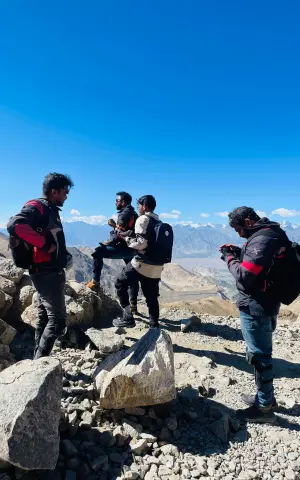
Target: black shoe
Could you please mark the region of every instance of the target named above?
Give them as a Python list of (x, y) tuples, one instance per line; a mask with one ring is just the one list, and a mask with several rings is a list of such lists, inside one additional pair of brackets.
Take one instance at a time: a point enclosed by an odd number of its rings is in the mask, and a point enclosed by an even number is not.
[(138, 315), (138, 310), (137, 305), (133, 304), (132, 305), (131, 303), (130, 308), (132, 315)]
[(160, 327), (158, 323), (150, 323), (149, 326), (150, 329), (155, 329), (155, 328), (159, 329)]
[(272, 412), (272, 410), (265, 411), (261, 410), (254, 405), (245, 409), (241, 409), (236, 411), (236, 417), (240, 420), (245, 421), (251, 423), (256, 423), (265, 424), (263, 423), (273, 424), (277, 423), (277, 419), (276, 415)]
[(119, 328), (121, 327), (126, 328), (132, 328), (136, 326), (133, 316), (126, 316), (124, 315), (123, 317), (119, 318), (113, 320), (113, 326)]
[[(241, 396), (241, 399), (246, 405), (251, 406), (255, 405), (256, 403), (256, 397), (253, 395), (248, 395), (246, 394)], [(273, 400), (272, 409), (270, 410), (274, 411), (277, 411), (279, 407), (275, 398), (274, 396)]]

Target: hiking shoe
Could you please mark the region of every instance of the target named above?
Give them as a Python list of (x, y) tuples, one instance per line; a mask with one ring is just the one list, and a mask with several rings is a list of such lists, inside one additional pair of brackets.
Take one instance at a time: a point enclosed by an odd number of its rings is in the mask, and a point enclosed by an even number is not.
[(92, 280), (86, 284), (87, 287), (91, 289), (91, 290), (95, 292), (99, 292), (100, 288), (100, 286), (99, 282), (95, 281), (96, 280)]
[[(256, 405), (256, 399), (255, 395), (249, 395), (245, 394), (241, 396), (241, 399), (246, 405), (251, 406)], [(271, 410), (274, 411), (275, 411), (278, 409), (278, 405), (276, 400), (274, 396)]]
[(138, 310), (137, 305), (133, 304), (132, 305), (131, 303), (130, 308), (132, 315), (138, 315)]
[(277, 416), (273, 413), (272, 409), (265, 410), (259, 409), (255, 404), (245, 409), (240, 409), (236, 411), (236, 417), (240, 420), (245, 421), (251, 423), (256, 423), (265, 424), (263, 423), (273, 424), (277, 423)]
[(113, 320), (113, 326), (117, 328), (122, 328), (120, 327), (127, 328), (132, 328), (136, 326), (133, 316), (129, 316), (123, 315), (123, 317), (119, 318)]

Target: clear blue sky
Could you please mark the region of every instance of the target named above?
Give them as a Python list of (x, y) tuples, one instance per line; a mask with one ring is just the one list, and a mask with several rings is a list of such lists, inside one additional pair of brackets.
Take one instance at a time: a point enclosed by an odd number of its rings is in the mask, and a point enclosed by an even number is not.
[(64, 217), (69, 219), (71, 208), (80, 211), (80, 216), (110, 216), (114, 210), (115, 192), (119, 189), (129, 190), (135, 196), (152, 192), (157, 198), (159, 212), (181, 211), (178, 220), (202, 221), (200, 213), (210, 214), (206, 221), (225, 221), (215, 214), (242, 204), (249, 204), (268, 213), (281, 208), (284, 215), (296, 215), (288, 219), (300, 222), (299, 179), (300, 175), (300, 4), (298, 0), (291, 1), (189, 0), (185, 1), (163, 0), (71, 1), (9, 0), (0, 3), (0, 156), (1, 160), (0, 223), (16, 212), (25, 201), (39, 195), (43, 176), (50, 171), (66, 172), (72, 176), (76, 185), (64, 208)]

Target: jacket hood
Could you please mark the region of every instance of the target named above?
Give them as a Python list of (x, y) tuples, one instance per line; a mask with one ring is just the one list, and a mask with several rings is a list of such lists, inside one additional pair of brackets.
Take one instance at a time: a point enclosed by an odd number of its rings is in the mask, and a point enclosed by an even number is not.
[(252, 227), (246, 228), (245, 229), (248, 233), (249, 231), (249, 236), (250, 236), (255, 233), (261, 229), (266, 228), (270, 228), (275, 231), (278, 231), (278, 233), (281, 229), (280, 225), (278, 222), (274, 222), (270, 220), (266, 217), (264, 217), (257, 221)]
[(125, 207), (120, 210), (119, 209), (119, 213), (124, 211), (126, 210), (135, 211), (133, 206), (131, 205), (126, 205)]

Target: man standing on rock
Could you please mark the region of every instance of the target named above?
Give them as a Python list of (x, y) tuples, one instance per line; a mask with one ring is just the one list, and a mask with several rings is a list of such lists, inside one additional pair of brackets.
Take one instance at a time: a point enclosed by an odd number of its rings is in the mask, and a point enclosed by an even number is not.
[(232, 245), (224, 245), (220, 247), (222, 257), (235, 279), (239, 295), (237, 305), (240, 311), (241, 327), (247, 350), (246, 355), (248, 362), (253, 365), (257, 390), (256, 396), (243, 395), (242, 399), (249, 407), (243, 410), (238, 410), (237, 414), (240, 418), (253, 423), (276, 423), (276, 417), (273, 412), (277, 405), (274, 395), (273, 378), (274, 378), (272, 356), (272, 334), (275, 329), (280, 306), (279, 300), (273, 296), (267, 287), (266, 276), (273, 262), (274, 256), (279, 252), (280, 248), (288, 243), (288, 238), (278, 223), (272, 222), (266, 218), (260, 218), (252, 208), (243, 206), (235, 209), (229, 215), (229, 225), (243, 238), (248, 239), (242, 249)]
[(64, 334), (66, 325), (65, 285), (66, 279), (64, 269), (70, 265), (72, 257), (67, 251), (64, 234), (59, 212), (65, 201), (73, 184), (69, 176), (57, 173), (50, 173), (45, 178), (43, 184), (43, 197), (27, 202), (19, 214), (11, 218), (7, 227), (12, 239), (21, 239), (21, 244), (18, 240), (12, 248), (13, 256), (16, 262), (17, 252), (22, 243), (31, 254), (28, 267), (32, 282), (37, 291), (37, 319), (35, 337), (35, 350), (34, 359), (50, 355), (56, 339)]
[[(100, 280), (103, 267), (103, 259), (123, 259), (127, 265), (133, 257), (134, 253), (132, 249), (128, 247), (125, 238), (133, 234), (136, 220), (138, 216), (131, 204), (132, 198), (130, 194), (122, 191), (117, 193), (116, 204), (116, 208), (118, 212), (117, 223), (112, 218), (107, 222), (113, 229), (108, 240), (102, 243), (97, 247), (92, 255), (94, 260), (94, 266), (93, 271), (94, 275), (92, 280), (86, 286), (96, 292), (98, 292), (100, 288)], [(130, 292), (130, 306), (132, 314), (137, 314), (137, 302), (139, 286), (137, 281), (131, 285)]]
[[(173, 233), (170, 226), (162, 223), (154, 212), (156, 205), (156, 199), (151, 195), (145, 195), (138, 200), (138, 210), (140, 215), (135, 225), (135, 237), (126, 237), (128, 248), (137, 251), (131, 262), (126, 266), (118, 277), (115, 284), (120, 304), (123, 309), (123, 317), (113, 321), (114, 327), (135, 327), (135, 322), (130, 309), (128, 290), (135, 282), (139, 281), (149, 310), (149, 316), (150, 328), (159, 328), (159, 305), (158, 301), (159, 291), (159, 284), (164, 264), (171, 261), (172, 248), (173, 242)], [(160, 233), (155, 232), (155, 229), (158, 225), (162, 226)], [(159, 235), (162, 240), (158, 241)]]

